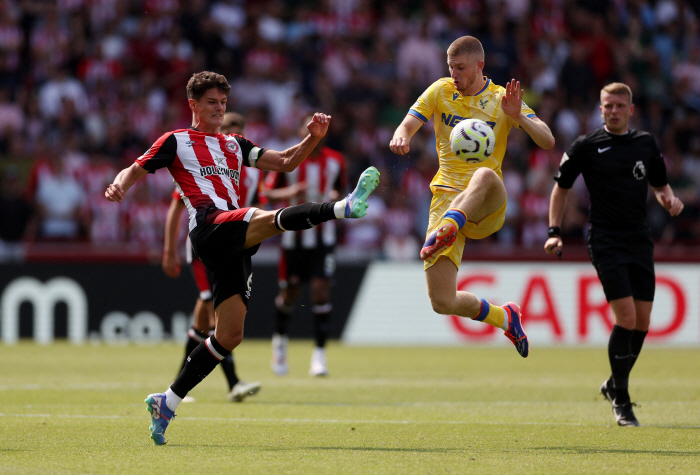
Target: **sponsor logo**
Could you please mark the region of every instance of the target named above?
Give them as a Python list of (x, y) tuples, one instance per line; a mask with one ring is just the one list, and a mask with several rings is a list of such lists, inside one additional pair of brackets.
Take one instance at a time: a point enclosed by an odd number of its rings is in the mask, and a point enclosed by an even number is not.
[(196, 142), (191, 140), (184, 143), (190, 147), (192, 147)]
[(602, 153), (611, 149), (610, 145), (609, 147), (603, 148), (598, 148), (598, 153)]
[(560, 167), (567, 161), (569, 160), (569, 157), (567, 153), (564, 153), (560, 162)]
[(251, 273), (248, 278), (247, 283), (246, 298), (250, 298), (250, 295), (252, 287), (252, 276), (253, 274)]
[(208, 166), (200, 168), (200, 176), (205, 177), (215, 175), (222, 175), (232, 179), (237, 186), (239, 184), (240, 174), (238, 170), (233, 170), (223, 167), (211, 166)]
[(642, 180), (646, 175), (646, 169), (642, 161), (637, 161), (633, 169), (633, 173), (634, 177), (638, 180)]
[(451, 100), (455, 101), (458, 98), (460, 94), (458, 93), (453, 93), (453, 99)]
[(83, 343), (87, 337), (88, 319), (88, 300), (85, 291), (76, 281), (65, 277), (56, 277), (44, 283), (32, 277), (20, 277), (8, 284), (5, 288), (0, 299), (0, 318), (2, 322), (2, 339), (5, 344), (15, 344), (19, 337), (20, 306), (25, 302), (31, 303), (34, 311), (34, 340), (41, 344), (47, 344), (52, 342), (54, 338), (54, 326), (55, 316), (54, 311), (57, 303), (62, 302), (66, 304), (68, 316), (68, 339), (75, 344)]
[(228, 151), (235, 154), (238, 153), (239, 147), (236, 141), (232, 139), (227, 141), (225, 147)]
[(222, 167), (226, 165), (226, 161), (225, 157), (223, 157), (215, 156), (214, 159), (219, 166)]

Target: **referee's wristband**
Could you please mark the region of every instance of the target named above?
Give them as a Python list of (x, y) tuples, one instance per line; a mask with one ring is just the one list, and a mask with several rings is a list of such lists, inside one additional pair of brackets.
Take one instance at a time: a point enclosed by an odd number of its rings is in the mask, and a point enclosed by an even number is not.
[(551, 226), (553, 227), (549, 227), (547, 233), (548, 233), (548, 237), (561, 237), (561, 228), (558, 226)]

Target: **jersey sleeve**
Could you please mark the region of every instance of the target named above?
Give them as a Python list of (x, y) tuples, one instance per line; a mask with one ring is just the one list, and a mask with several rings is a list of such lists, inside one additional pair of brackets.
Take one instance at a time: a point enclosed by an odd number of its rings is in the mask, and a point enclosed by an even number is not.
[(177, 140), (171, 131), (160, 137), (149, 149), (149, 150), (136, 160), (138, 164), (150, 173), (154, 173), (158, 169), (168, 167), (173, 163), (177, 153)]
[(575, 140), (563, 155), (559, 166), (559, 170), (554, 179), (555, 179), (561, 188), (570, 189), (578, 176), (581, 172), (581, 153), (582, 137), (580, 137), (576, 140)]
[(174, 200), (179, 200), (181, 199), (181, 195), (180, 188), (177, 184), (171, 194), (171, 199)]
[(257, 162), (260, 157), (268, 150), (257, 146), (256, 144), (244, 137), (239, 135), (233, 135), (241, 147), (241, 151), (243, 156), (243, 165), (250, 167), (257, 168)]
[(410, 108), (408, 114), (416, 118), (425, 124), (430, 120), (433, 115), (436, 108), (438, 88), (438, 83), (436, 82), (427, 88)]
[(665, 162), (655, 139), (650, 134), (650, 149), (652, 152), (652, 156), (649, 163), (649, 184), (653, 187), (661, 187), (668, 184), (668, 182)]
[[(523, 101), (522, 100), (521, 111), (528, 119), (537, 118), (536, 114), (533, 109), (532, 109)], [(513, 125), (518, 128), (521, 129), (523, 128), (518, 124), (513, 121)]]

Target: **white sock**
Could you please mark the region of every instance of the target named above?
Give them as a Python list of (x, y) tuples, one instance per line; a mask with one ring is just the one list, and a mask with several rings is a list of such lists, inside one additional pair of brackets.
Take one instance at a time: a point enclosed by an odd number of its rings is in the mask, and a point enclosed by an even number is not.
[(504, 323), (502, 327), (501, 327), (504, 331), (508, 331), (509, 327), (509, 320), (507, 311), (504, 309), (503, 308), (504, 314)]
[(183, 400), (178, 396), (169, 388), (165, 391), (166, 399), (166, 405), (170, 410), (175, 411), (178, 406)]
[(343, 219), (345, 216), (346, 199), (342, 199), (344, 200), (338, 201), (334, 204), (334, 209), (335, 217), (338, 219)]

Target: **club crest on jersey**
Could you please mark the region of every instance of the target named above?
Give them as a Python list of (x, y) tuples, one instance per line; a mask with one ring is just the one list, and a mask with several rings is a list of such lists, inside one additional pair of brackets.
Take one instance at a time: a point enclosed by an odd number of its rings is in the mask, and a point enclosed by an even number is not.
[(234, 140), (228, 140), (226, 143), (225, 148), (230, 152), (235, 154), (238, 152), (239, 148), (238, 143)]
[(638, 180), (642, 180), (646, 175), (646, 169), (642, 161), (637, 161), (633, 169), (633, 173), (634, 177)]
[(486, 105), (488, 104), (489, 100), (485, 100), (481, 99), (479, 102), (480, 107), (481, 105), (482, 110), (485, 109)]

